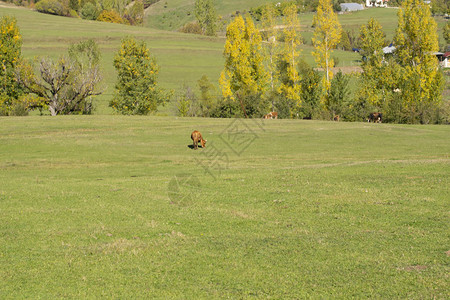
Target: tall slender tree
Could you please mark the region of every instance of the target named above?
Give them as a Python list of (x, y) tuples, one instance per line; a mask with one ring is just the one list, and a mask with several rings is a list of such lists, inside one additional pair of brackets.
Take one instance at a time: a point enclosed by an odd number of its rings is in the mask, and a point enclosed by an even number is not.
[(380, 106), (383, 94), (385, 91), (385, 86), (382, 82), (386, 79), (383, 70), (391, 67), (383, 63), (384, 56), (382, 51), (385, 41), (385, 35), (379, 22), (372, 17), (367, 24), (361, 26), (360, 31), (360, 36), (361, 54), (364, 58), (361, 64), (363, 71), (361, 78), (361, 83), (359, 93), (361, 98), (367, 99), (368, 102), (375, 106)]
[(313, 39), (312, 39), (315, 50), (313, 52), (317, 65), (323, 69), (325, 73), (324, 82), (324, 86), (327, 92), (330, 87), (333, 74), (332, 69), (334, 66), (334, 61), (331, 57), (332, 51), (336, 47), (340, 40), (342, 29), (337, 16), (333, 9), (331, 0), (319, 0), (319, 4), (317, 8), (317, 12), (313, 19), (313, 27), (315, 27)]
[(243, 16), (237, 16), (227, 27), (226, 39), (224, 53), (225, 61), (225, 65), (219, 80), (223, 96), (230, 99), (239, 101), (243, 112), (246, 117), (248, 117), (244, 103), (244, 98), (252, 97), (256, 96), (258, 98), (266, 90), (267, 76), (263, 63), (263, 59), (261, 42), (262, 40), (259, 32), (250, 17), (247, 17), (245, 22)]
[(425, 123), (430, 119), (429, 112), (439, 105), (442, 97), (443, 81), (443, 76), (442, 72), (438, 67), (438, 63), (437, 58), (432, 54), (440, 49), (438, 43), (437, 25), (431, 14), (429, 5), (420, 0), (405, 0), (398, 12), (398, 25), (394, 40), (397, 61), (402, 69), (402, 77), (399, 84), (404, 107), (409, 114), (408, 118), (408, 122), (420, 122)]
[(273, 98), (276, 88), (277, 73), (276, 62), (276, 57), (278, 53), (278, 44), (277, 39), (278, 31), (276, 25), (276, 13), (275, 8), (273, 4), (267, 4), (263, 10), (261, 19), (262, 29), (266, 38), (266, 57), (268, 58), (267, 67), (269, 77), (270, 89), (272, 101), (272, 111), (274, 111), (274, 103)]
[(281, 82), (280, 92), (288, 99), (293, 101), (293, 104), (300, 106), (301, 98), (300, 91), (301, 93), (300, 77), (297, 68), (297, 59), (300, 53), (298, 46), (300, 45), (301, 41), (300, 37), (297, 32), (300, 26), (300, 22), (298, 17), (296, 4), (293, 4), (286, 6), (283, 12), (285, 25), (284, 32), (284, 47), (282, 51), (282, 57), (283, 65), (286, 69), (286, 73)]
[(210, 36), (215, 36), (217, 29), (217, 14), (212, 0), (195, 0), (195, 15), (200, 26), (203, 34)]
[(14, 100), (18, 98), (21, 92), (21, 88), (15, 80), (15, 69), (21, 57), (22, 37), (19, 31), (16, 19), (11, 17), (5, 16), (0, 19), (0, 114), (7, 114)]

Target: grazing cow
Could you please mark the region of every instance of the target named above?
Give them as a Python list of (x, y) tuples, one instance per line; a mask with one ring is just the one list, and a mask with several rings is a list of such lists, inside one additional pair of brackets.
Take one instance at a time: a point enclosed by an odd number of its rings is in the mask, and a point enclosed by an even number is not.
[(378, 112), (374, 112), (369, 115), (368, 122), (381, 123), (382, 123), (382, 113)]
[(276, 112), (271, 112), (265, 115), (264, 116), (263, 118), (266, 119), (277, 119), (278, 117), (278, 113)]
[(339, 115), (335, 115), (333, 119), (335, 121), (339, 121), (340, 120), (340, 116)]
[(198, 149), (198, 143), (200, 140), (202, 148), (205, 148), (206, 146), (206, 140), (203, 139), (201, 133), (198, 131), (193, 131), (191, 135), (191, 139), (193, 140), (193, 146), (195, 150)]

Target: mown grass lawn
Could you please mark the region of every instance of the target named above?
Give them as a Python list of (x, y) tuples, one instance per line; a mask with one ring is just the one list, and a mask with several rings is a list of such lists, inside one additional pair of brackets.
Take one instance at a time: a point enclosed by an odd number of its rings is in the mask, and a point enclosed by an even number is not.
[[(63, 117), (0, 118), (0, 298), (108, 297), (113, 298), (295, 298), (449, 298), (449, 202), (449, 126), (404, 126), (400, 125), (280, 120), (203, 119), (148, 117), (94, 116), (67, 116)], [(190, 131), (199, 129), (208, 140), (206, 149), (191, 150)]]

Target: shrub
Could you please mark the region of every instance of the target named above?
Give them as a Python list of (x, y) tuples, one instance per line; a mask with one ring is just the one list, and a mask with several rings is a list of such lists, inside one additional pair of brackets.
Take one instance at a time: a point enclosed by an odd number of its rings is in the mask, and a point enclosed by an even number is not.
[(109, 11), (105, 10), (101, 12), (97, 19), (99, 21), (105, 22), (122, 24), (126, 23), (117, 12), (116, 12), (112, 10)]
[(35, 4), (35, 6), (36, 10), (42, 13), (57, 15), (64, 16), (68, 15), (68, 8), (66, 7), (61, 3), (56, 0), (42, 0)]
[(184, 33), (197, 34), (202, 34), (202, 30), (200, 26), (197, 22), (192, 22), (184, 25), (179, 31)]
[(97, 19), (99, 16), (100, 12), (94, 4), (90, 2), (87, 2), (83, 7), (80, 12), (80, 15), (82, 19), (91, 20), (97, 20)]

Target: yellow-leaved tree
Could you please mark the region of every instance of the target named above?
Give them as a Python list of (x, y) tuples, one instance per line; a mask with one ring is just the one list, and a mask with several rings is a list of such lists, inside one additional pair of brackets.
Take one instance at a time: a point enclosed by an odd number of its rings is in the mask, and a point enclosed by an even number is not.
[(264, 67), (261, 43), (262, 41), (260, 34), (250, 17), (245, 19), (241, 16), (237, 16), (227, 27), (225, 48), (223, 54), (225, 58), (225, 65), (220, 77), (219, 81), (223, 96), (234, 101), (238, 100), (245, 117), (255, 114), (259, 107), (259, 101), (266, 88), (267, 80), (267, 73)]
[(331, 80), (333, 75), (332, 70), (334, 66), (334, 61), (331, 57), (332, 52), (336, 47), (340, 41), (342, 30), (341, 26), (338, 20), (337, 14), (333, 10), (332, 4), (331, 0), (319, 0), (316, 14), (313, 19), (314, 35), (312, 39), (315, 50), (312, 53), (318, 66), (323, 69), (325, 73), (324, 80), (324, 86), (327, 93), (331, 85)]
[(441, 101), (444, 82), (442, 72), (438, 66), (438, 61), (434, 53), (439, 50), (438, 40), (437, 25), (431, 14), (429, 5), (420, 0), (405, 0), (398, 12), (398, 27), (394, 39), (394, 44), (396, 47), (395, 56), (399, 65), (402, 69), (399, 84), (399, 91), (405, 114), (406, 122), (413, 123), (417, 122), (426, 123), (431, 121), (435, 112)]
[(281, 70), (280, 79), (281, 83), (280, 92), (285, 97), (293, 102), (293, 104), (299, 106), (301, 103), (301, 92), (300, 77), (297, 68), (297, 58), (301, 52), (297, 49), (301, 42), (300, 36), (296, 33), (300, 26), (300, 23), (297, 12), (297, 8), (295, 4), (292, 4), (285, 7), (283, 11), (285, 28), (284, 29), (284, 45), (281, 55), (282, 64), (280, 65), (283, 70)]
[(385, 59), (384, 54), (382, 50), (385, 45), (385, 35), (379, 22), (372, 17), (368, 22), (360, 27), (360, 53), (363, 57), (361, 65), (363, 72), (361, 75), (361, 80), (359, 90), (358, 89), (359, 98), (368, 102), (372, 107), (368, 110), (379, 110), (386, 95), (387, 89), (388, 70), (392, 70), (392, 64), (382, 63)]
[(18, 28), (16, 18), (5, 16), (0, 19), (0, 115), (8, 115), (13, 104), (18, 98), (21, 93), (21, 88), (15, 79), (15, 69), (21, 57), (22, 38)]

